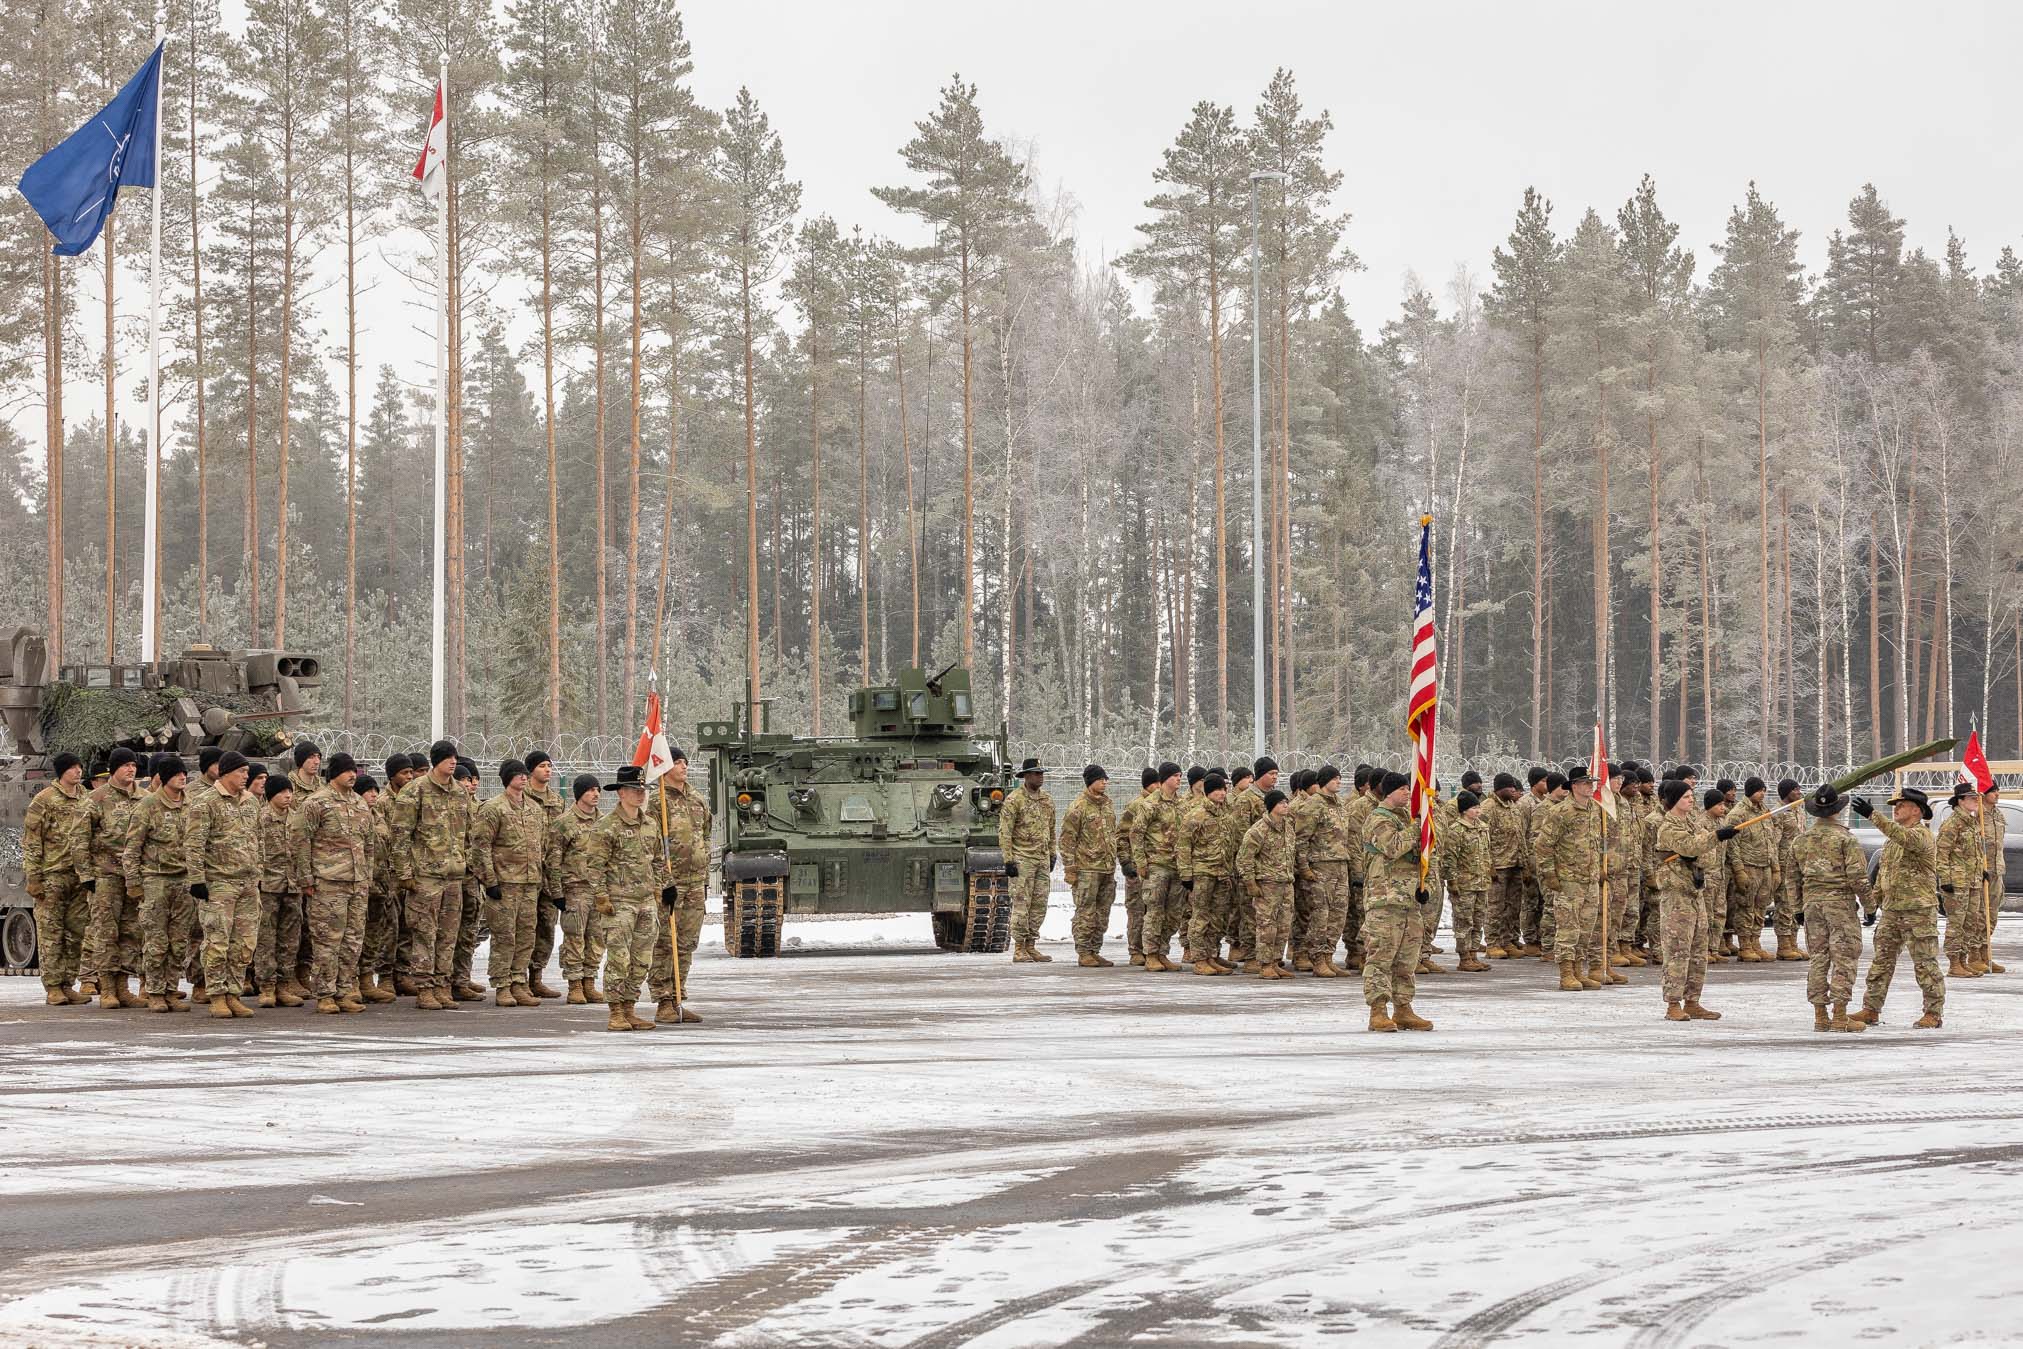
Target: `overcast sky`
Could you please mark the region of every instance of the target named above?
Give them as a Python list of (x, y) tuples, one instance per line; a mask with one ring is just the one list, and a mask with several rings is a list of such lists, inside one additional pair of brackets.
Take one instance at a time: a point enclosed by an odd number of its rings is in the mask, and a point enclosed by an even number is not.
[[(1020, 5), (888, 0), (700, 0), (685, 7), (698, 98), (720, 108), (746, 83), (780, 130), (807, 211), (918, 242), (917, 222), (892, 216), (869, 194), (869, 186), (910, 181), (897, 152), (955, 71), (977, 84), (988, 130), (1031, 147), (1043, 183), (1073, 196), (1081, 245), (1091, 258), (1110, 258), (1135, 245), (1159, 158), (1201, 98), (1234, 105), (1244, 121), (1277, 66), (1290, 66), (1309, 109), (1333, 113), (1329, 161), (1345, 175), (1339, 205), (1354, 215), (1347, 239), (1367, 269), (1343, 279), (1354, 316), (1371, 337), (1394, 312), (1413, 271), (1442, 299), (1454, 266), (1465, 262), (1487, 286), (1491, 248), (1502, 240), (1527, 184), (1546, 192), (1563, 236), (1591, 204), (1610, 218), (1647, 171), (1705, 278), (1727, 214), (1752, 177), (1801, 235), (1808, 270), (1824, 267), (1824, 241), (1863, 182), (1874, 181), (1917, 245), (1939, 254), (1949, 225), (1967, 240), (1971, 262), (1985, 272), (2002, 243), (2023, 243), (2016, 59), (2023, 46), (2023, 6), (1997, 3), (1708, 3), (1663, 8), (1603, 3), (1206, 4), (1196, 0), (1032, 0)], [(402, 302), (405, 285), (389, 271), (365, 302), (366, 368), (388, 359), (417, 384), (433, 380), (431, 321)], [(92, 319), (65, 398), (73, 421), (102, 405)], [(341, 293), (327, 288), (316, 298), (329, 349), (341, 338)], [(15, 427), (34, 441), (39, 408), (15, 402)], [(124, 283), (121, 313), (144, 313), (143, 287)], [(146, 361), (138, 343), (123, 353), (123, 389)], [(79, 301), (95, 305), (96, 283), (85, 273)], [(532, 331), (520, 307), (513, 336)]]

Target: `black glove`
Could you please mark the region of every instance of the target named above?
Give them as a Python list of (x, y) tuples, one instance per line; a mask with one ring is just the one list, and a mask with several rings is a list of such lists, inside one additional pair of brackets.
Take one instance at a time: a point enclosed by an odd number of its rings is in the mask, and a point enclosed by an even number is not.
[(482, 892), (488, 900), (495, 901), (500, 900), (502, 892), (501, 887), (497, 885), (489, 885), (482, 887)]
[(1424, 888), (1417, 888), (1414, 893), (1415, 901), (1422, 907), (1428, 903), (1429, 897), (1429, 892)]
[(1019, 864), (1014, 860), (1007, 859), (1004, 864), (1004, 873), (1006, 877), (1014, 879), (1019, 876)]
[(1985, 866), (1981, 878), (1984, 884), (1988, 883), (1991, 878), (1991, 873)]
[(1864, 797), (1856, 796), (1851, 801), (1851, 807), (1856, 814), (1865, 819), (1872, 816), (1874, 809), (1873, 805)]
[(1120, 863), (1123, 875), (1128, 879), (1136, 879), (1138, 875), (1137, 869), (1133, 863), (1127, 859)]
[(1727, 826), (1721, 826), (1715, 832), (1715, 836), (1718, 841), (1725, 842), (1735, 837), (1740, 831), (1739, 827)]
[(1190, 878), (1183, 878), (1180, 882), (1182, 889), (1190, 893), (1194, 885), (1194, 881)]
[(566, 895), (558, 893), (543, 897), (559, 911), (565, 911), (567, 907)]
[(1863, 927), (1873, 927), (1877, 921), (1879, 910), (1870, 910), (1863, 916)]
[(208, 900), (208, 884), (199, 882), (189, 886), (188, 891), (192, 899), (200, 901)]
[(671, 907), (676, 904), (678, 897), (678, 886), (670, 885), (661, 889), (660, 898), (663, 907)]
[(1955, 892), (1954, 886), (1947, 884), (1941, 884), (1939, 888), (1942, 893), (1948, 896), (1952, 896)]
[(1054, 869), (1058, 866), (1058, 854), (1050, 854), (1048, 870), (1050, 874)]
[[(86, 893), (90, 893), (95, 890), (96, 878), (88, 878), (82, 881), (79, 888)], [(1984, 881), (1986, 877), (1984, 872)]]

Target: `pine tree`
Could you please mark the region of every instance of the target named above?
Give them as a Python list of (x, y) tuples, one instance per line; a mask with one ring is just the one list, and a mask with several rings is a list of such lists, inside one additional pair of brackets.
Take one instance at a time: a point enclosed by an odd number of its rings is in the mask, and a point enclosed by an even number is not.
[(1828, 263), (1818, 298), (1829, 349), (1837, 353), (1860, 352), (1873, 364), (1899, 352), (1891, 327), (1897, 290), (1903, 271), (1904, 221), (1891, 215), (1875, 186), (1869, 182), (1848, 204), (1848, 232), (1835, 231), (1828, 240)]

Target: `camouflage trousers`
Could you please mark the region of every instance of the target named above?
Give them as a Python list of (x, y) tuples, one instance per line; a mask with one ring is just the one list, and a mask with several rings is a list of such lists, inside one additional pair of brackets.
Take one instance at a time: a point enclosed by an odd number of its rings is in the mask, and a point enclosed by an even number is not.
[(1730, 871), (1730, 903), (1733, 929), (1740, 938), (1745, 948), (1759, 944), (1769, 906), (1775, 895), (1775, 874), (1768, 866), (1738, 865)]
[(138, 976), (141, 963), (141, 941), (139, 921), (140, 901), (128, 893), (123, 876), (100, 876), (90, 896), (90, 929), (87, 935), (86, 950), (97, 957), (95, 970), (103, 990), (111, 977), (118, 975)]
[(1252, 920), (1254, 958), (1265, 964), (1284, 963), (1291, 932), (1294, 904), (1294, 883), (1290, 881), (1258, 880), (1248, 884), (1248, 906)]
[(394, 960), (394, 971), (397, 977), (412, 979), (413, 967), (414, 935), (409, 919), (411, 901), (407, 886), (398, 886), (395, 892), (395, 904), (397, 915), (397, 933)]
[(534, 940), (535, 911), (539, 903), (539, 884), (503, 883), (497, 886), (498, 898), (486, 896), (485, 919), (490, 932), (488, 959), (488, 980), (494, 991), (527, 985)]
[(1491, 871), (1490, 886), (1486, 896), (1487, 912), (1484, 922), (1488, 947), (1510, 950), (1521, 944), (1520, 932), (1523, 903), (1523, 876), (1518, 868), (1503, 868)]
[(1800, 922), (1799, 899), (1794, 865), (1787, 862), (1781, 869), (1777, 886), (1774, 921), (1775, 931), (1781, 944), (1787, 940), (1795, 940)]
[(1363, 922), (1364, 967), (1363, 974), (1365, 1001), (1372, 1008), (1388, 1003), (1409, 1004), (1416, 993), (1415, 972), (1421, 953), (1423, 920), (1419, 907), (1409, 902), (1403, 905), (1388, 904), (1366, 911)]
[(637, 1003), (641, 987), (654, 957), (657, 935), (664, 928), (660, 921), (661, 907), (656, 893), (631, 897), (612, 897), (613, 914), (604, 919), (608, 939), (603, 968), (604, 990), (609, 1006), (629, 1008)]
[(570, 981), (595, 979), (604, 960), (608, 931), (612, 921), (597, 912), (593, 897), (588, 888), (571, 890), (567, 895), (567, 908), (561, 919), (561, 960), (564, 979)]
[(690, 974), (705, 917), (707, 885), (706, 879), (678, 885), (675, 902), (657, 932), (653, 948), (650, 975), (651, 992), (657, 1002), (676, 998), (675, 955), (679, 955), (679, 996), (684, 999), (691, 995)]
[(194, 908), (182, 876), (145, 876), (139, 917), (143, 946), (142, 962), (144, 992), (150, 995), (164, 995), (179, 983), (188, 958), (186, 942)]
[(1521, 870), (1521, 899), (1518, 924), (1519, 944), (1545, 946), (1547, 939), (1547, 926), (1551, 919), (1551, 911), (1542, 888), (1535, 875), (1528, 870)]
[(1115, 898), (1115, 874), (1113, 869), (1084, 869), (1078, 871), (1073, 891), (1074, 907), (1072, 931), (1077, 954), (1100, 954)]
[[(1140, 878), (1140, 891), (1143, 914), (1140, 944), (1133, 948), (1144, 955), (1158, 954), (1164, 956), (1168, 955), (1172, 936), (1180, 929), (1183, 905), (1186, 895), (1174, 870), (1161, 866), (1150, 866)], [(1182, 931), (1183, 946), (1188, 946), (1189, 935)]]
[(1556, 945), (1558, 920), (1557, 895), (1541, 886), (1541, 904), (1538, 921), (1537, 934), (1538, 943), (1547, 954), (1556, 953)]
[(1257, 938), (1253, 906), (1244, 890), (1240, 886), (1238, 878), (1229, 878), (1229, 923), (1230, 959), (1242, 961), (1256, 958)]
[(1311, 916), (1313, 898), (1310, 885), (1306, 878), (1296, 870), (1295, 878), (1292, 884), (1292, 896), (1291, 917), (1288, 940), (1289, 949), (1296, 954), (1303, 954), (1307, 951), (1308, 935), (1308, 926)]
[(411, 942), (411, 977), (418, 988), (450, 988), (455, 954), (461, 940), (464, 887), (461, 878), (419, 877), (406, 894), (406, 910)]
[(66, 987), (78, 978), (85, 939), (90, 923), (91, 893), (73, 876), (43, 880), (42, 897), (33, 900), (33, 913), (42, 983), (49, 988)]
[(1598, 883), (1565, 881), (1554, 893), (1555, 927), (1553, 952), (1557, 962), (1571, 962), (1583, 970), (1596, 961), (1599, 949), (1600, 925), (1600, 894)]
[(1029, 945), (1038, 940), (1045, 916), (1051, 881), (1050, 873), (1044, 861), (1018, 859), (1019, 875), (1010, 879), (1011, 933), (1015, 945)]
[(287, 891), (263, 891), (260, 897), (260, 915), (253, 956), (255, 983), (262, 986), (295, 976), (295, 953), (300, 946), (303, 923), (303, 907), (299, 892)]
[(1937, 912), (1936, 908), (1896, 909), (1885, 906), (1875, 928), (1874, 947), (1864, 994), (1864, 1007), (1880, 1012), (1884, 1006), (1899, 954), (1908, 948), (1917, 982), (1923, 997), (1923, 1011), (1933, 1015), (1942, 1015), (1945, 998), (1945, 982), (1938, 960)]
[(1197, 875), (1193, 878), (1189, 892), (1191, 915), (1187, 947), (1199, 960), (1220, 955), (1224, 938), (1233, 936), (1235, 929), (1235, 899), (1233, 877)]
[(1363, 883), (1352, 879), (1349, 886), (1348, 901), (1343, 920), (1341, 937), (1347, 962), (1352, 965), (1365, 960), (1365, 949), (1363, 937), (1363, 927), (1365, 915), (1365, 900)]
[(204, 987), (213, 996), (246, 994), (246, 977), (258, 936), (260, 913), (259, 896), (254, 879), (237, 880), (212, 880), (207, 883), (207, 897), (196, 904), (203, 935), (202, 964)]
[(395, 897), (376, 885), (369, 892), (359, 969), (361, 983), (367, 975), (378, 977), (389, 975), (394, 971), (399, 925), (398, 912), (399, 906)]
[(1428, 958), (1435, 952), (1435, 939), (1445, 905), (1443, 897), (1446, 891), (1445, 881), (1437, 873), (1429, 873), (1426, 880), (1428, 901), (1422, 909), (1422, 956)]
[(357, 975), (367, 913), (368, 886), (357, 882), (318, 881), (306, 899), (306, 922), (314, 954), (311, 991), (319, 998), (356, 994), (360, 990)]
[(1638, 946), (1657, 951), (1662, 941), (1662, 909), (1661, 894), (1654, 876), (1647, 874), (1643, 880), (1641, 908), (1636, 929)]
[(1806, 937), (1808, 949), (1807, 999), (1813, 1006), (1850, 1002), (1862, 946), (1862, 930), (1858, 902), (1852, 897), (1814, 898), (1806, 907)]
[(1130, 953), (1137, 954), (1143, 951), (1144, 914), (1143, 879), (1135, 874), (1124, 879), (1124, 905), (1126, 917), (1126, 948)]
[(1485, 937), (1487, 911), (1489, 906), (1489, 893), (1488, 889), (1470, 890), (1451, 888), (1449, 892), (1450, 914), (1457, 956), (1483, 955), (1487, 948)]
[(1608, 887), (1608, 941), (1612, 949), (1626, 947), (1633, 941), (1636, 917), (1632, 901), (1635, 897), (1636, 887), (1632, 879), (1634, 873), (1626, 870), (1610, 875)]
[(1724, 936), (1729, 927), (1729, 889), (1726, 868), (1707, 868), (1701, 893), (1706, 907), (1706, 945), (1709, 952), (1720, 952), (1724, 945)]
[(533, 939), (528, 970), (529, 982), (539, 981), (541, 976), (546, 970), (555, 951), (558, 927), (559, 907), (544, 889), (537, 900), (535, 912)]
[(1949, 958), (1965, 960), (1987, 945), (1989, 938), (1987, 901), (1980, 885), (1976, 884), (1965, 893), (1946, 898), (1945, 907), (1946, 925), (1944, 937), (1944, 952)]
[(1308, 886), (1310, 908), (1304, 950), (1310, 960), (1324, 958), (1332, 961), (1346, 918), (1350, 892), (1349, 864), (1345, 861), (1316, 861), (1311, 866), (1311, 879)]
[(1662, 888), (1659, 901), (1663, 968), (1663, 996), (1667, 1002), (1697, 1001), (1703, 991), (1708, 953), (1705, 940), (1707, 922), (1703, 890), (1687, 886)]
[(475, 877), (467, 877), (462, 885), (460, 916), (455, 938), (455, 946), (450, 974), (454, 986), (472, 983), (475, 949), (483, 934), (484, 896)]

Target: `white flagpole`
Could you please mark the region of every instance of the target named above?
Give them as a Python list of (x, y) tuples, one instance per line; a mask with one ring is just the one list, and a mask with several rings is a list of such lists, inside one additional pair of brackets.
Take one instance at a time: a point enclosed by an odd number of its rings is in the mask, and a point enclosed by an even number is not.
[[(446, 603), (445, 599), (446, 501), (446, 471), (448, 222), (447, 217), (447, 154), (437, 171), (443, 175), (437, 198), (436, 283), (437, 296), (436, 337), (437, 387), (434, 435), (434, 506), (432, 595), (431, 702), (431, 739), (441, 739), (445, 733), (446, 676), (445, 651)], [(439, 66), (439, 88), (443, 106), (446, 149), (449, 100), (447, 87), (448, 53), (442, 53)]]
[(163, 57), (157, 72), (156, 108), (154, 138), (154, 186), (151, 192), (151, 229), (149, 331), (149, 403), (146, 433), (143, 565), (143, 612), (141, 618), (141, 653), (143, 661), (160, 660), (158, 622), (160, 603), (158, 564), (158, 507), (160, 452), (161, 403), (159, 345), (161, 272), (162, 202), (165, 175), (162, 157), (163, 86), (165, 81), (165, 10), (155, 9), (155, 36)]

